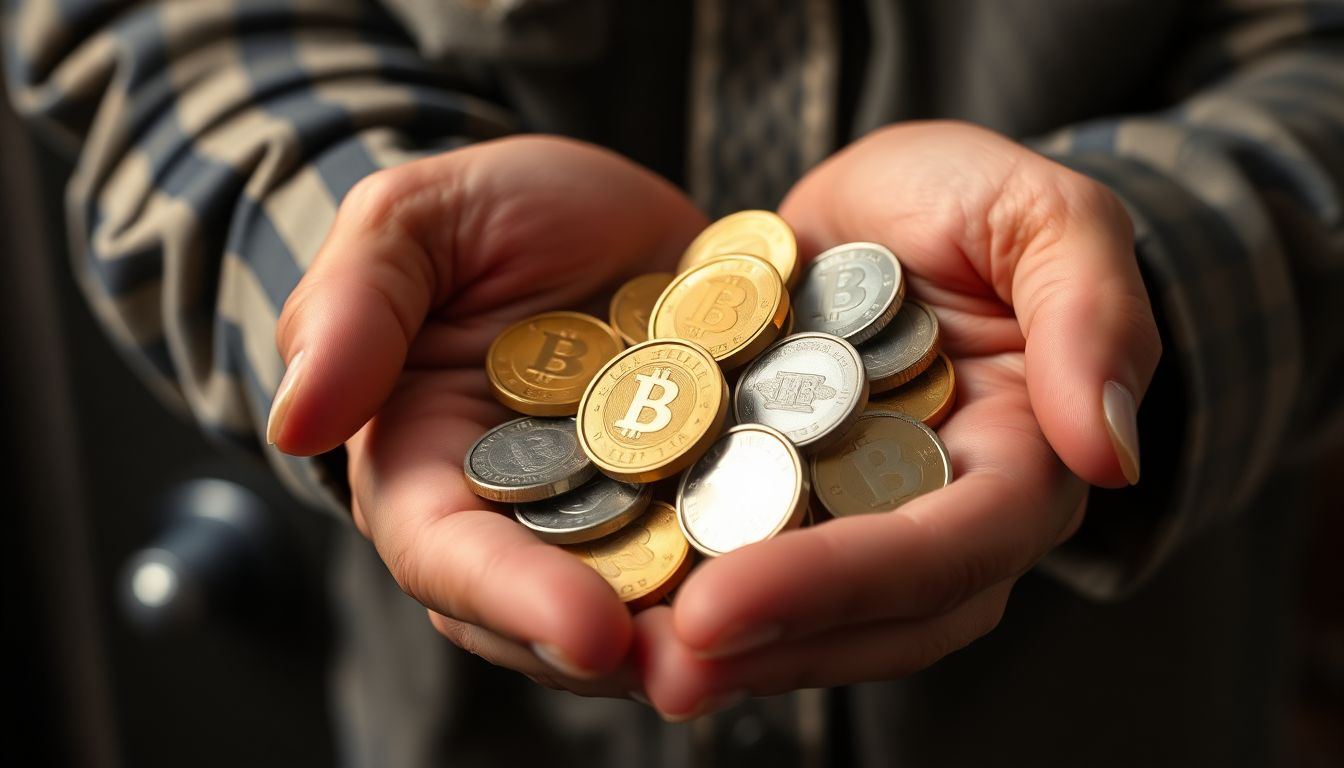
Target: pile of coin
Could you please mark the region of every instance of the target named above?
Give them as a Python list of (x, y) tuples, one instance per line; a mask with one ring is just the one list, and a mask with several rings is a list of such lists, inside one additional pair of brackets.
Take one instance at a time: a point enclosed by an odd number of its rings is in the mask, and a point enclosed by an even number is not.
[(907, 299), (904, 273), (897, 257), (883, 245), (868, 242), (844, 243), (821, 253), (801, 275), (795, 236), (783, 219), (767, 211), (742, 211), (713, 223), (688, 247), (675, 274), (645, 274), (627, 282), (611, 299), (609, 323), (577, 312), (548, 312), (513, 323), (498, 336), (487, 353), (486, 369), (493, 392), (502, 403), (525, 416), (491, 429), (470, 448), (463, 463), (468, 484), (484, 499), (513, 503), (515, 518), (542, 539), (567, 548), (603, 575), (633, 611), (665, 599), (701, 556), (712, 557), (830, 517), (886, 511), (951, 481), (951, 459), (934, 430), (954, 405), (955, 382), (952, 364), (940, 350), (936, 313), (918, 300)]

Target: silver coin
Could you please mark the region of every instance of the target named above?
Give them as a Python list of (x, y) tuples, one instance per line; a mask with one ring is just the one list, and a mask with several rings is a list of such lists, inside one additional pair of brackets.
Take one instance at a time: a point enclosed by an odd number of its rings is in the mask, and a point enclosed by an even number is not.
[(710, 448), (683, 476), (677, 495), (678, 520), (688, 541), (701, 553), (713, 557), (768, 538), (800, 524), (809, 500), (809, 475), (791, 441), (777, 430), (760, 424), (747, 424), (734, 427), (718, 439)]
[(552, 498), (515, 505), (515, 518), (544, 541), (557, 544), (572, 544), (595, 540), (623, 528), (627, 523), (643, 514), (652, 499), (652, 486), (624, 483), (602, 475), (598, 476), (576, 489)]
[(596, 473), (596, 468), (578, 445), (575, 418), (552, 418), (524, 417), (499, 425), (485, 434), (472, 445), (464, 459), (464, 472), (468, 485), (477, 495), (496, 501), (515, 502), (534, 501), (558, 495), (581, 485)]
[(764, 424), (783, 432), (802, 453), (819, 450), (840, 437), (865, 409), (868, 399), (869, 387), (860, 355), (852, 345), (839, 338), (823, 333), (799, 333), (777, 342), (760, 354), (739, 379), (734, 398), (734, 413), (739, 424), (754, 423)]
[(939, 345), (939, 327), (937, 317), (929, 307), (918, 300), (911, 299), (903, 302), (894, 320), (877, 335), (859, 347), (870, 386), (870, 394), (875, 394), (892, 389), (911, 380), (926, 370), (936, 357)]
[(895, 255), (883, 245), (867, 242), (855, 242), (834, 247), (820, 254), (810, 266), (795, 297), (797, 330), (831, 333), (857, 345), (872, 337), (888, 324), (899, 310), (905, 291), (903, 270)]

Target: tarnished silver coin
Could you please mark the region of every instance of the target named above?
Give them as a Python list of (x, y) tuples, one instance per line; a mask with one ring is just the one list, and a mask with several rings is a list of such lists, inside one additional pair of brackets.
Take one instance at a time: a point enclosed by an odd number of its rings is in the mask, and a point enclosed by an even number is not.
[(897, 313), (904, 298), (905, 282), (902, 268), (895, 255), (883, 245), (867, 242), (854, 242), (837, 246), (822, 253), (811, 264), (795, 297), (796, 324), (799, 331), (825, 332), (843, 338), (853, 344), (860, 344), (880, 332)]
[(625, 483), (600, 475), (593, 479), (576, 489), (549, 499), (517, 504), (514, 509), (516, 519), (544, 541), (557, 544), (570, 544), (592, 541), (619, 530), (646, 510), (652, 498), (652, 486)]
[(774, 536), (783, 530), (799, 526), (806, 511), (810, 495), (809, 475), (791, 441), (777, 430), (760, 424), (744, 424), (730, 428), (683, 476), (677, 495), (678, 520), (687, 539), (702, 554), (713, 557)]
[(904, 301), (894, 320), (877, 335), (859, 347), (870, 384), (870, 395), (885, 392), (909, 381), (924, 372), (937, 357), (939, 349), (939, 327), (936, 315), (926, 304), (914, 299)]
[(471, 446), (464, 459), (464, 474), (469, 487), (478, 495), (494, 501), (515, 502), (535, 501), (558, 495), (581, 485), (596, 473), (596, 468), (579, 446), (574, 417), (558, 418), (525, 417), (504, 423), (487, 432)]
[(734, 413), (739, 424), (756, 423), (772, 427), (783, 433), (804, 453), (821, 449), (840, 437), (865, 409), (868, 399), (869, 387), (860, 354), (850, 343), (826, 333), (799, 333), (777, 342), (762, 352), (743, 374), (738, 383), (734, 398)]

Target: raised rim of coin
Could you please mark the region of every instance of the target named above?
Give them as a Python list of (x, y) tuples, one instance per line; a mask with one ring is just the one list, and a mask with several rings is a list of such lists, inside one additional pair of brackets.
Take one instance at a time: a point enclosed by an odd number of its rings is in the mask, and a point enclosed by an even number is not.
[(486, 354), (485, 367), (494, 397), (508, 408), (527, 415), (549, 417), (575, 415), (582, 395), (591, 379), (555, 390), (555, 395), (544, 400), (526, 395), (526, 390), (535, 386), (524, 381), (498, 364), (500, 351), (519, 330), (532, 323), (564, 319), (582, 323), (593, 331), (593, 338), (611, 341), (613, 356), (625, 347), (624, 343), (614, 330), (600, 319), (584, 313), (565, 310), (557, 310), (535, 314), (510, 324), (495, 337)]
[(626, 483), (599, 474), (581, 486), (556, 497), (513, 505), (515, 518), (544, 541), (556, 544), (569, 544), (595, 540), (618, 530), (644, 512), (652, 499), (652, 486)]
[(792, 430), (786, 431), (775, 425), (766, 424), (782, 431), (802, 453), (806, 453), (823, 448), (841, 437), (862, 413), (868, 401), (869, 387), (861, 355), (853, 345), (838, 337), (822, 332), (804, 332), (794, 334), (776, 342), (766, 349), (747, 367), (739, 378), (733, 395), (733, 410), (736, 421), (740, 423), (764, 423), (756, 412), (747, 410), (743, 393), (760, 382), (752, 381), (758, 374), (772, 364), (772, 357), (788, 345), (815, 342), (836, 346), (852, 361), (855, 381), (849, 384), (850, 397), (844, 404), (841, 418), (828, 425), (820, 425), (809, 434), (795, 436)]
[[(563, 545), (564, 549), (582, 560), (602, 576), (632, 612), (657, 604), (677, 587), (689, 571), (693, 559), (690, 546), (676, 521), (677, 515), (675, 508), (665, 502), (652, 501), (644, 513), (623, 528), (597, 540), (582, 543)], [(658, 533), (676, 534), (662, 538), (670, 538), (675, 547), (673, 552), (648, 550), (655, 556), (642, 564), (641, 573), (649, 565), (662, 561), (665, 565), (653, 574), (629, 583), (622, 583), (619, 576), (633, 569), (618, 563), (610, 563), (608, 568), (603, 568), (597, 551), (623, 543), (623, 538), (637, 533), (637, 526), (649, 521), (657, 526), (657, 532), (645, 524), (645, 529), (650, 535), (649, 545)]]
[[(946, 354), (939, 351), (934, 361), (923, 373), (897, 388), (884, 393), (878, 398), (870, 399), (868, 408), (886, 410), (907, 415), (922, 421), (935, 430), (947, 417), (955, 405), (956, 397), (956, 377), (955, 368)], [(928, 388), (926, 380), (935, 376), (937, 371), (943, 371), (947, 381), (947, 388), (942, 398), (931, 409), (921, 409), (922, 416), (895, 405), (894, 401), (908, 401), (912, 392), (922, 392)]]
[(709, 224), (686, 249), (677, 266), (679, 274), (698, 263), (722, 254), (745, 252), (742, 241), (733, 239), (738, 230), (748, 230), (766, 245), (766, 253), (751, 253), (770, 263), (790, 292), (795, 287), (801, 274), (796, 237), (791, 227), (776, 212), (760, 209), (748, 209), (729, 214)]
[[(708, 351), (696, 343), (680, 339), (654, 339), (631, 347), (608, 361), (593, 378), (584, 394), (577, 417), (578, 440), (582, 449), (599, 468), (610, 477), (627, 482), (648, 483), (674, 475), (695, 461), (720, 433), (727, 415), (729, 398), (726, 380), (718, 365)], [(603, 409), (591, 400), (602, 388), (614, 386), (622, 376), (648, 363), (660, 361), (672, 362), (670, 351), (657, 356), (646, 354), (653, 348), (660, 345), (682, 348), (683, 354), (693, 356), (701, 371), (688, 373), (697, 384), (697, 397), (706, 397), (708, 412), (703, 415), (705, 426), (701, 434), (682, 434), (683, 439), (672, 449), (646, 458), (615, 464), (602, 457), (608, 450), (620, 448), (606, 432), (605, 428), (593, 431), (587, 421), (592, 418), (599, 418)], [(712, 377), (712, 381), (701, 381), (698, 372)], [(647, 360), (631, 363), (632, 359), (647, 355)], [(613, 371), (618, 371), (613, 381), (607, 381)], [(645, 449), (634, 453), (650, 453)]]
[[(465, 454), (463, 461), (464, 477), (470, 489), (479, 496), (490, 500), (504, 502), (522, 502), (540, 500), (561, 494), (583, 484), (596, 473), (596, 468), (580, 446), (574, 417), (562, 418), (546, 418), (527, 416), (505, 422), (489, 430), (474, 442)], [(575, 436), (569, 454), (536, 466), (520, 466), (519, 473), (511, 475), (489, 461), (496, 443), (508, 439), (508, 454), (522, 463), (522, 458), (535, 457), (536, 446), (522, 445), (513, 440), (515, 434), (556, 429)]]
[(822, 467), (826, 462), (838, 459), (837, 453), (842, 453), (866, 423), (878, 419), (893, 419), (916, 429), (926, 437), (938, 452), (943, 470), (942, 487), (946, 487), (953, 479), (952, 460), (945, 445), (933, 429), (921, 421), (902, 413), (883, 410), (870, 410), (863, 413), (846, 434), (840, 443), (811, 457), (809, 467), (814, 487), (818, 489), (817, 497), (824, 509), (836, 518), (871, 512), (884, 512), (896, 508), (923, 493), (911, 495), (888, 509), (858, 510), (843, 508), (827, 501), (831, 498), (823, 491), (827, 486)]
[[(798, 307), (798, 327), (806, 331), (830, 333), (856, 345), (862, 344), (880, 331), (895, 317), (904, 299), (906, 286), (903, 268), (895, 254), (887, 247), (875, 242), (857, 241), (838, 245), (824, 251), (814, 259), (803, 278), (803, 285), (795, 297), (795, 303)], [(815, 300), (809, 287), (818, 272), (834, 264), (866, 258), (880, 269), (884, 266), (891, 271), (892, 289), (880, 295), (879, 300), (869, 301), (861, 315), (846, 323), (818, 322), (816, 313), (822, 308), (808, 306)]]
[[(746, 265), (762, 276), (769, 286), (778, 289), (770, 299), (763, 312), (752, 313), (762, 321), (743, 335), (726, 337), (723, 341), (724, 351), (715, 351), (721, 344), (707, 344), (708, 338), (693, 340), (706, 348), (725, 371), (739, 367), (747, 363), (778, 337), (790, 308), (790, 297), (775, 268), (762, 258), (748, 254), (724, 254), (699, 262), (675, 277), (658, 298), (650, 315), (649, 338), (686, 338), (676, 327), (675, 320), (670, 317), (675, 315), (681, 301), (698, 281), (713, 279), (714, 275), (731, 269), (735, 265)], [(715, 334), (717, 339), (725, 334)], [(744, 279), (752, 279), (744, 274)]]
[[(653, 272), (635, 276), (621, 285), (613, 295), (608, 307), (609, 324), (624, 341), (627, 347), (648, 340), (648, 328), (646, 322), (639, 329), (639, 337), (634, 336), (627, 324), (621, 321), (622, 310), (636, 300), (635, 294), (648, 290), (648, 285), (656, 285), (657, 289), (648, 305), (650, 319), (652, 318), (654, 306), (666, 288), (675, 278), (674, 274), (666, 272)], [(637, 296), (638, 303), (643, 303), (648, 294)], [(636, 318), (631, 325), (640, 325)]]
[[(715, 456), (714, 452), (719, 443), (730, 443), (738, 436), (749, 433), (761, 434), (778, 443), (791, 463), (796, 482), (786, 509), (780, 509), (781, 513), (765, 535), (743, 541), (736, 548), (772, 538), (784, 530), (799, 526), (807, 509), (810, 496), (809, 473), (792, 441), (780, 431), (763, 424), (752, 423), (736, 425), (723, 434), (707, 452), (683, 474), (678, 488), (676, 508), (678, 522), (686, 538), (697, 551), (709, 557), (715, 557), (726, 553), (732, 549), (717, 549), (706, 542), (702, 526), (690, 520), (689, 508), (693, 505), (694, 490), (688, 487), (697, 479), (697, 472), (708, 459)], [(740, 482), (751, 482), (752, 477), (743, 477)], [(742, 510), (729, 510), (740, 515)]]
[[(940, 341), (940, 328), (937, 316), (928, 304), (913, 298), (904, 300), (896, 316), (889, 325), (859, 348), (870, 383), (870, 395), (888, 391), (915, 378), (930, 366), (938, 357)], [(910, 322), (917, 330), (922, 325), (928, 329), (923, 344), (917, 344), (904, 333), (907, 326), (902, 320), (908, 316)]]

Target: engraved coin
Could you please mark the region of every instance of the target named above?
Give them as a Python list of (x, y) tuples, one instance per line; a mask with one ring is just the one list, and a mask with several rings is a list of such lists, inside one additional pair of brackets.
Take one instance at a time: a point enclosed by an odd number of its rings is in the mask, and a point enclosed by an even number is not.
[(946, 448), (930, 427), (908, 416), (887, 411), (869, 411), (860, 418), (840, 443), (813, 457), (811, 467), (814, 486), (818, 497), (825, 508), (836, 517), (891, 510), (918, 496), (945, 486), (953, 480), (951, 462)]
[(577, 312), (555, 311), (529, 317), (506, 328), (492, 343), (487, 354), (486, 369), (493, 393), (500, 402), (515, 411), (533, 416), (562, 416), (575, 414), (584, 391), (598, 369), (624, 347), (620, 339), (610, 327), (596, 318)]
[(771, 538), (783, 530), (799, 526), (806, 511), (809, 495), (807, 474), (797, 451), (786, 436), (772, 428), (758, 424), (742, 424), (729, 429), (683, 476), (677, 499), (677, 510), (682, 531), (693, 547), (707, 556), (717, 556), (749, 544)]
[(956, 393), (954, 367), (945, 354), (940, 353), (926, 371), (911, 381), (870, 401), (868, 407), (902, 413), (922, 421), (932, 428), (936, 428), (943, 422), (954, 406)]
[(557, 544), (577, 543), (594, 540), (616, 531), (645, 511), (652, 499), (652, 486), (624, 483), (599, 475), (576, 489), (552, 498), (515, 505), (515, 516), (518, 521), (533, 531), (541, 540)]
[(464, 459), (464, 474), (469, 487), (479, 496), (496, 501), (513, 502), (533, 501), (556, 496), (581, 485), (595, 474), (596, 468), (580, 448), (577, 438), (575, 419), (525, 417), (504, 423), (487, 432), (470, 447)]
[(609, 306), (610, 324), (629, 346), (648, 340), (649, 325), (654, 305), (675, 275), (667, 273), (650, 273), (635, 277), (621, 286), (614, 295)]
[(618, 481), (646, 483), (675, 475), (700, 457), (721, 431), (727, 414), (728, 393), (724, 375), (707, 350), (692, 342), (674, 339), (659, 339), (635, 345), (609, 361), (594, 378), (584, 396), (577, 418), (580, 447), (601, 470)]
[(750, 254), (763, 259), (773, 266), (790, 292), (797, 283), (799, 275), (796, 238), (788, 224), (774, 212), (760, 210), (746, 210), (731, 214), (712, 223), (688, 246), (678, 266), (678, 272), (683, 272), (701, 262), (717, 256), (729, 254)]
[(748, 362), (775, 339), (784, 323), (789, 307), (789, 296), (776, 271), (765, 261), (755, 256), (737, 254), (718, 257), (699, 263), (677, 277), (667, 286), (654, 307), (649, 332), (650, 338), (680, 338), (696, 342), (708, 350), (724, 370), (731, 370)]
[(925, 303), (911, 299), (903, 302), (901, 308), (892, 322), (875, 336), (859, 347), (870, 384), (870, 394), (885, 392), (909, 381), (925, 371), (937, 357), (939, 344), (939, 327), (936, 315)]
[(795, 297), (798, 330), (830, 333), (857, 345), (874, 336), (891, 321), (899, 309), (905, 293), (905, 282), (901, 266), (893, 253), (882, 245), (866, 242), (855, 242), (834, 247), (819, 255), (808, 270)]
[(744, 372), (737, 385), (734, 400), (736, 422), (765, 424), (781, 431), (804, 453), (820, 449), (841, 436), (863, 410), (868, 400), (868, 383), (859, 353), (852, 345), (836, 337), (823, 333), (799, 333), (781, 340), (765, 350)]
[(678, 525), (676, 511), (665, 502), (653, 502), (642, 516), (615, 533), (585, 544), (562, 547), (583, 560), (606, 580), (630, 609), (636, 611), (660, 602), (676, 587), (689, 571), (692, 563), (689, 545)]

